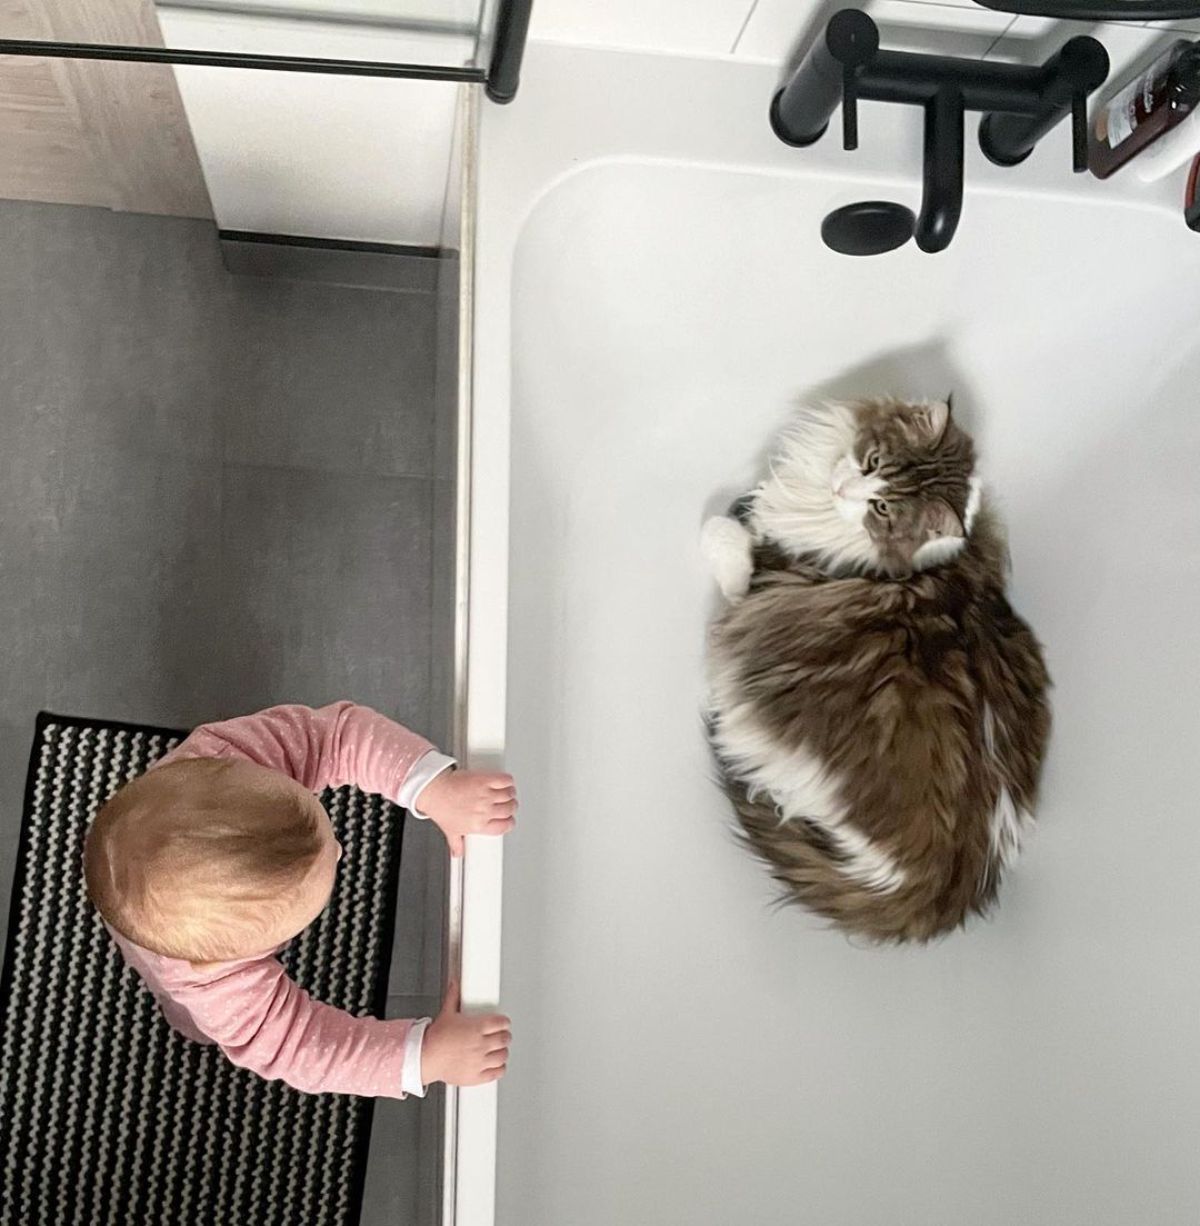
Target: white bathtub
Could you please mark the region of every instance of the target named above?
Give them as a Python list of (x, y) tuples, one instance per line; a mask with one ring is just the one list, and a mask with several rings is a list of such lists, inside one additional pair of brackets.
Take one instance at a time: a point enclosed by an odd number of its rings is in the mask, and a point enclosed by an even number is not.
[[(833, 205), (872, 194), (915, 201), (918, 137), (906, 121), (864, 106), (862, 154), (786, 150), (765, 131), (772, 70), (609, 54), (534, 48), (518, 106), (486, 120), (479, 219), (466, 739), (478, 761), (503, 758), (522, 784), (522, 824), (504, 851), (503, 944), (499, 942), (500, 848), (472, 847), (464, 892), (464, 971), (469, 998), (502, 1001), (517, 1023), (512, 1067), (499, 1095), (496, 1201), (491, 1201), (493, 1094), (465, 1094), (460, 1105), (460, 1221), (523, 1226), (716, 1226), (796, 1222), (825, 1226), (1175, 1226), (1200, 1220), (1200, 840), (1195, 781), (1200, 588), (1200, 245), (1171, 208), (1067, 175), (1065, 132), (1020, 169), (1000, 171), (971, 156), (962, 224), (949, 252), (848, 260), (821, 247), (818, 222)], [(713, 783), (699, 715), (704, 627), (715, 602), (696, 547), (703, 514), (753, 482), (763, 448), (796, 397), (881, 392), (938, 396), (948, 391), (981, 445), (986, 473), (1011, 526), (1014, 601), (1044, 639), (1055, 681), (1056, 730), (1038, 827), (992, 918), (927, 949), (859, 949), (797, 910), (775, 911), (767, 875), (733, 843), (728, 808)]]

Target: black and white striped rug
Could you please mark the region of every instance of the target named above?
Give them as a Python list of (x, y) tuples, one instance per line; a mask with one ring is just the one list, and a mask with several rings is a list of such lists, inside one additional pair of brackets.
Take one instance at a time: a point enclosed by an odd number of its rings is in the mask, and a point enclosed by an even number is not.
[[(168, 1028), (151, 997), (122, 959), (86, 899), (82, 869), (84, 833), (96, 811), (119, 785), (141, 773), (177, 744), (183, 734), (166, 730), (43, 715), (38, 719), (26, 795), (0, 997), (0, 1218), (2, 1226), (290, 1226), (294, 1223), (351, 1226), (359, 1219), (373, 1101), (334, 1094), (306, 1095), (233, 1066), (215, 1049), (190, 1042)], [(280, 955), (289, 973), (317, 998), (359, 1014), (380, 1012), (385, 1001), (404, 814), (388, 802), (348, 788), (322, 796), (345, 852), (327, 911)]]

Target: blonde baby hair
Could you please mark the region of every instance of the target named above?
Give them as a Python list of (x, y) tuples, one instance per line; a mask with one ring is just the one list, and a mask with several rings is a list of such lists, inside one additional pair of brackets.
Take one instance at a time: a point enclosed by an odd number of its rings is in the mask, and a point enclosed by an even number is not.
[(313, 867), (327, 836), (321, 825), (328, 820), (316, 798), (269, 771), (219, 759), (183, 759), (151, 771), (121, 788), (102, 808), (89, 831), (84, 855), (88, 895), (109, 926), (142, 947), (166, 956), (204, 963), (263, 953), (266, 934)]

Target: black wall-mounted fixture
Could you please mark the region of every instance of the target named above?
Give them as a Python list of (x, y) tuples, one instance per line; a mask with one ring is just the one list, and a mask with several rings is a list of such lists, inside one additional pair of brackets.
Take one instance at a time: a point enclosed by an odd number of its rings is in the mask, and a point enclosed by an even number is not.
[(879, 200), (848, 206), (827, 217), (821, 233), (829, 247), (848, 254), (875, 254), (900, 245), (912, 235), (923, 252), (937, 252), (947, 248), (959, 223), (963, 200), (964, 115), (967, 110), (984, 111), (978, 137), (984, 154), (995, 164), (1012, 167), (1025, 159), (1043, 135), (1070, 114), (1073, 128), (1073, 165), (1076, 172), (1087, 170), (1087, 98), (1107, 77), (1110, 62), (1102, 44), (1086, 35), (1072, 38), (1041, 68), (879, 49), (879, 32), (873, 20), (859, 9), (836, 12), (789, 81), (774, 95), (770, 110), (771, 127), (783, 142), (803, 148), (821, 138), (838, 103), (842, 104), (843, 148), (853, 151), (858, 143), (858, 100), (863, 99), (918, 105), (924, 109), (924, 173), (921, 209), (907, 234), (903, 228), (904, 206)]
[(975, 0), (984, 7), (1008, 13), (1066, 20), (1105, 22), (1119, 21), (1141, 23), (1156, 21), (1193, 20), (1200, 17), (1200, 0)]
[(516, 95), (533, 0), (499, 0), (494, 37), (487, 67), (383, 62), (140, 46), (27, 40), (0, 39), (0, 55), (235, 68), (400, 79), (437, 80), (483, 85), (488, 98), (497, 103), (509, 103)]

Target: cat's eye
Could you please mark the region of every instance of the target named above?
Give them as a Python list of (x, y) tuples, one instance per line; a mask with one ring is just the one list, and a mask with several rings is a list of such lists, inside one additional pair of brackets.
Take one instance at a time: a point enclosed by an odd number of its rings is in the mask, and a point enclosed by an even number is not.
[(873, 449), (866, 453), (862, 462), (862, 472), (866, 475), (871, 475), (879, 468), (879, 456), (877, 451)]
[(889, 515), (889, 507), (887, 502), (882, 499), (872, 499), (870, 503), (871, 509), (880, 517), (886, 519)]

